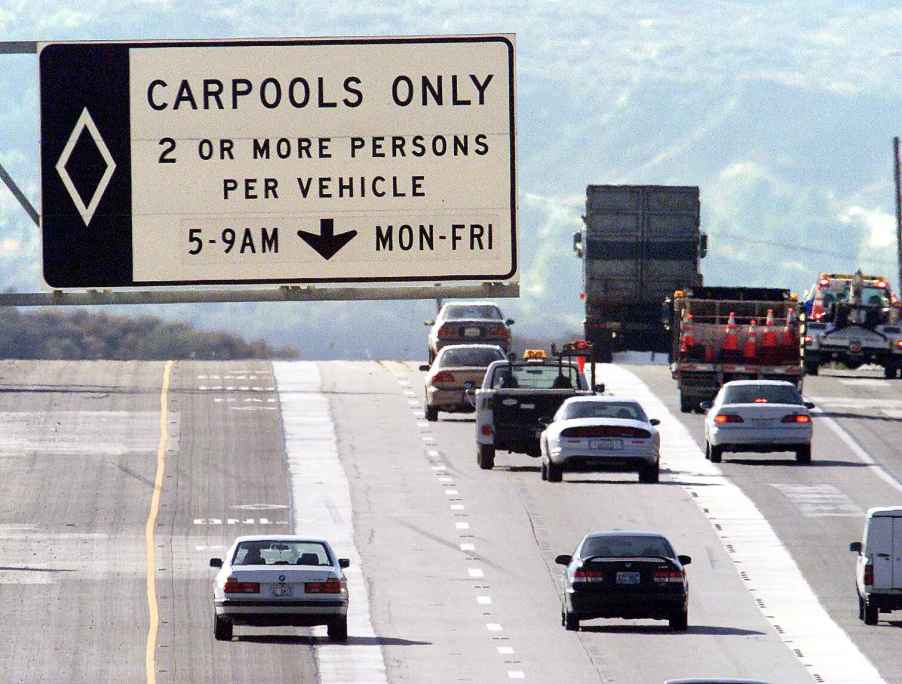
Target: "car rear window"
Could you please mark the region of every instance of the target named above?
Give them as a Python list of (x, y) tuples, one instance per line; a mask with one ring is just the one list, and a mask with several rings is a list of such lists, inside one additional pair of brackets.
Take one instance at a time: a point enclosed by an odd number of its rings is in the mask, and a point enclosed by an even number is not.
[(643, 535), (602, 535), (589, 537), (583, 544), (580, 554), (580, 558), (588, 558), (593, 556), (614, 557), (663, 556), (670, 558), (676, 558), (675, 553), (666, 539), (662, 537)]
[(241, 541), (238, 545), (231, 565), (332, 565), (331, 560), (326, 548), (322, 543), (316, 542), (272, 540)]
[(746, 404), (761, 403), (794, 404), (799, 405), (803, 403), (802, 397), (794, 387), (779, 385), (738, 385), (725, 388), (723, 404)]
[(444, 349), (439, 360), (439, 367), (486, 367), (494, 361), (505, 359), (503, 353), (500, 349), (487, 349), (459, 348), (449, 347)]
[(502, 316), (501, 312), (496, 306), (488, 305), (450, 305), (445, 310), (443, 316), (444, 320), (488, 319), (501, 320)]
[(585, 380), (576, 367), (566, 364), (561, 367), (560, 373), (557, 365), (549, 366), (534, 364), (502, 365), (494, 370), (492, 380), (492, 387), (496, 389), (565, 389), (569, 388), (578, 389), (586, 389)]
[(561, 419), (592, 418), (617, 418), (646, 421), (646, 416), (640, 405), (634, 402), (626, 402), (574, 401), (563, 407)]

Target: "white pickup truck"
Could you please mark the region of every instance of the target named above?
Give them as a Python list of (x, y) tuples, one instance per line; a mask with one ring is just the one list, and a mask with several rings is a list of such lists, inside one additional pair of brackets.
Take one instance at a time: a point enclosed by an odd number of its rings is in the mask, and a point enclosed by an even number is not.
[(477, 458), (478, 467), (488, 470), (493, 468), (496, 450), (524, 453), (534, 458), (540, 456), (539, 436), (556, 411), (567, 398), (580, 395), (590, 395), (597, 391), (604, 391), (602, 386), (591, 388), (577, 364), (561, 360), (532, 359), (521, 361), (496, 361), (488, 366), (480, 389), (475, 390)]

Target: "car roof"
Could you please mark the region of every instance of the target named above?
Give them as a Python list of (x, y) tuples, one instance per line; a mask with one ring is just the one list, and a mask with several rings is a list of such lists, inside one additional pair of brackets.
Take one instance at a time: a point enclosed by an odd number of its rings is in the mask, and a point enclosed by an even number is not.
[(233, 544), (235, 544), (246, 541), (292, 541), (299, 542), (322, 543), (328, 544), (329, 542), (324, 538), (298, 535), (280, 534), (274, 534), (270, 535), (245, 535), (236, 537)]
[(670, 679), (666, 680), (664, 684), (769, 684), (763, 680), (727, 678), (721, 678), (696, 678)]
[(594, 537), (609, 536), (631, 536), (663, 538), (666, 539), (666, 536), (661, 533), (647, 530), (611, 530), (607, 531), (596, 531), (586, 534), (585, 539)]
[(793, 383), (781, 380), (735, 380), (727, 382), (723, 385), (724, 387), (739, 386), (758, 386), (762, 385), (779, 386), (787, 386), (796, 387)]
[(868, 517), (898, 517), (902, 516), (902, 506), (888, 506), (884, 507), (872, 507), (867, 510), (866, 515)]
[(454, 344), (443, 347), (439, 350), (438, 354), (441, 354), (449, 350), (464, 348), (469, 349), (495, 349), (503, 351), (500, 345), (490, 344), (466, 343), (468, 344)]
[(570, 397), (563, 402), (564, 404), (577, 403), (629, 403), (640, 404), (637, 400), (631, 398), (605, 395), (584, 395), (580, 396)]

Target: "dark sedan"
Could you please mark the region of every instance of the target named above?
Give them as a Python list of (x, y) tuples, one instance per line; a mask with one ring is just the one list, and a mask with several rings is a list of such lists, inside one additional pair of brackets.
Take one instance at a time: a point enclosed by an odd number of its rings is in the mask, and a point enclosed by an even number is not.
[(555, 562), (566, 567), (562, 584), (561, 621), (567, 630), (579, 630), (580, 621), (598, 618), (667, 619), (671, 628), (676, 631), (685, 631), (688, 627), (688, 582), (684, 568), (692, 561), (689, 556), (676, 554), (668, 540), (658, 533), (627, 531), (591, 532), (579, 544), (573, 555), (558, 555)]

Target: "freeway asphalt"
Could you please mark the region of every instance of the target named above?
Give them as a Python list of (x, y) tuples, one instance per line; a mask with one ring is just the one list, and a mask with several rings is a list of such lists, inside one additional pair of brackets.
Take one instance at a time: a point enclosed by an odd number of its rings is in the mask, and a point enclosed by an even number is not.
[[(541, 482), (535, 460), (500, 453), (495, 471), (483, 472), (476, 467), (472, 417), (441, 414), (437, 424), (422, 419), (422, 375), (411, 362), (333, 362), (316, 364), (316, 381), (300, 391), (278, 381), (284, 371), (265, 362), (177, 362), (163, 393), (164, 363), (4, 362), (0, 365), (0, 595), (7, 607), (0, 658), (3, 681), (228, 681), (239, 682), (334, 681), (330, 661), (380, 656), (389, 682), (654, 682), (689, 674), (759, 676), (779, 684), (813, 681), (809, 664), (774, 626), (679, 471), (665, 473), (660, 485), (638, 485), (633, 475), (567, 475), (560, 485)], [(815, 426), (814, 464), (801, 468), (783, 455), (727, 454), (719, 470), (763, 515), (832, 621), (890, 684), (902, 683), (902, 613), (867, 628), (857, 618), (849, 542), (860, 536), (864, 508), (902, 501), (900, 438), (902, 384), (863, 370), (806, 378), (805, 393), (822, 409)], [(290, 531), (317, 500), (303, 489), (318, 484), (297, 460), (289, 464), (284, 435), (309, 401), (328, 402), (336, 451), (350, 496), (351, 511), (328, 507), (328, 520), (348, 529), (368, 593), (369, 615), (347, 647), (326, 646), (322, 629), (238, 628), (231, 644), (212, 640), (207, 561), (239, 534)], [(568, 553), (586, 531), (615, 527), (649, 528), (666, 532), (681, 553), (693, 555), (689, 632), (670, 634), (664, 622), (604, 620), (587, 623), (576, 635), (560, 627), (555, 554)], [(672, 413), (698, 445), (702, 440), (702, 416), (679, 414), (674, 383), (661, 366), (628, 367)], [(155, 610), (148, 609), (146, 530), (159, 463), (165, 467), (152, 528)], [(868, 465), (827, 423), (830, 418), (877, 463)], [(289, 391), (298, 402), (291, 415), (282, 415)], [(168, 400), (161, 452), (161, 398)], [(147, 660), (148, 630), (159, 628)], [(816, 672), (827, 683), (832, 672)]]

